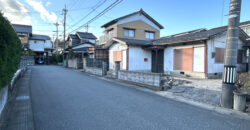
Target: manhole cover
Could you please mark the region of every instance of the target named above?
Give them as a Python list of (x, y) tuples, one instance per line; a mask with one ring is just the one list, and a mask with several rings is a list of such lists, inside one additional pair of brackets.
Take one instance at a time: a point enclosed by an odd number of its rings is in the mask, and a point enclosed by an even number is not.
[(29, 96), (20, 96), (16, 97), (16, 100), (28, 100), (29, 98)]

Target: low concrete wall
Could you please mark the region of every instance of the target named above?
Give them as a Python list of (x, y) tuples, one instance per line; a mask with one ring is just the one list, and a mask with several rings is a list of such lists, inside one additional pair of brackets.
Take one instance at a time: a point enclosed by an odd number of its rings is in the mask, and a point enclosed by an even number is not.
[(21, 56), (19, 67), (20, 68), (22, 68), (30, 65), (34, 65), (35, 63), (34, 56)]
[(68, 67), (71, 68), (77, 69), (77, 59), (68, 59)]
[(103, 76), (103, 72), (101, 68), (93, 67), (85, 67), (85, 72), (96, 75)]
[(7, 102), (9, 94), (10, 96), (11, 94), (13, 89), (18, 79), (20, 79), (24, 74), (27, 69), (26, 65), (25, 67), (24, 65), (22, 68), (17, 70), (17, 71), (14, 75), (9, 85), (5, 87), (0, 90), (0, 115), (1, 115), (4, 108)]
[(135, 83), (139, 85), (147, 85), (145, 86), (153, 89), (156, 90), (162, 90), (162, 81), (161, 83), (162, 78), (162, 74), (156, 73), (146, 72), (130, 71), (121, 70), (119, 71), (118, 72), (118, 79), (131, 82)]

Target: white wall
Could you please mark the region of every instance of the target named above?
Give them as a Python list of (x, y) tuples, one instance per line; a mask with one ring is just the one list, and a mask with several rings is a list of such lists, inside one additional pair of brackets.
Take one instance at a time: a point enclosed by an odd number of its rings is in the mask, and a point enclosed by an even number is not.
[(51, 40), (46, 40), (44, 46), (44, 48), (48, 49), (52, 49), (52, 44)]
[(164, 51), (164, 72), (169, 73), (167, 72), (173, 71), (174, 54), (173, 47), (167, 47), (169, 48), (165, 48)]
[[(123, 51), (127, 50), (127, 45), (119, 43), (114, 43), (109, 49), (109, 69), (114, 70), (113, 65), (113, 52), (116, 51)], [(123, 61), (122, 66), (126, 66), (126, 62), (124, 62)], [(127, 59), (125, 55), (123, 58), (126, 58)]]
[[(207, 73), (218, 73), (223, 72), (224, 64), (225, 63), (215, 63), (215, 58), (212, 58), (212, 52), (215, 52), (215, 48), (225, 48), (226, 44), (226, 34), (223, 35), (219, 36), (218, 36), (212, 39), (207, 41), (207, 56), (208, 60), (207, 65), (208, 65), (207, 70), (208, 68)], [(237, 64), (237, 70), (239, 71), (243, 69), (244, 71), (245, 67), (245, 64)], [(243, 43), (241, 40), (239, 40), (238, 49), (242, 49)]]
[[(43, 40), (29, 40), (29, 48), (33, 51), (40, 52), (44, 52), (44, 49), (51, 49), (52, 48), (52, 44), (50, 40), (42, 41)], [(36, 41), (36, 43), (34, 42)]]
[[(35, 51), (38, 52), (36, 51), (40, 52), (44, 52), (44, 41), (35, 40), (29, 40), (29, 48), (33, 51)], [(34, 42), (36, 41), (36, 43)]]
[[(129, 70), (132, 71), (151, 71), (151, 51), (149, 50), (145, 50), (140, 47), (136, 46), (129, 46)], [(147, 61), (145, 62), (144, 63), (144, 58), (147, 58)]]

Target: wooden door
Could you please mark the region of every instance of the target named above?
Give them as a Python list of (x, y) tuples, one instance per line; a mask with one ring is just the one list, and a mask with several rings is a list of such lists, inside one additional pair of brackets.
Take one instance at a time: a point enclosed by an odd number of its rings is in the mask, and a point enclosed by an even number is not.
[(151, 52), (152, 56), (151, 54), (152, 58), (151, 71), (155, 73), (164, 73), (164, 50), (152, 50)]

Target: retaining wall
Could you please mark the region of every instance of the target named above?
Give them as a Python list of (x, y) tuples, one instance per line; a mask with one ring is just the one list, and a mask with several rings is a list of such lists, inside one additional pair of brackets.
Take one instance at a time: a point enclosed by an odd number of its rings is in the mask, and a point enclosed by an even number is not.
[(71, 68), (77, 69), (77, 59), (68, 59), (68, 67)]
[(96, 75), (103, 76), (103, 72), (101, 68), (93, 67), (85, 67), (85, 72)]
[(10, 95), (11, 95), (13, 89), (18, 79), (20, 79), (24, 74), (27, 69), (26, 65), (25, 67), (24, 65), (22, 68), (17, 70), (17, 71), (14, 75), (11, 81), (8, 86), (5, 87), (0, 90), (0, 115), (1, 115), (6, 103), (7, 103), (8, 97)]
[(131, 71), (120, 70), (119, 72), (118, 70), (118, 79), (131, 82), (135, 83), (139, 85), (147, 85), (145, 86), (156, 90), (162, 90), (162, 84), (161, 80), (162, 78), (162, 74), (156, 73), (147, 72)]

